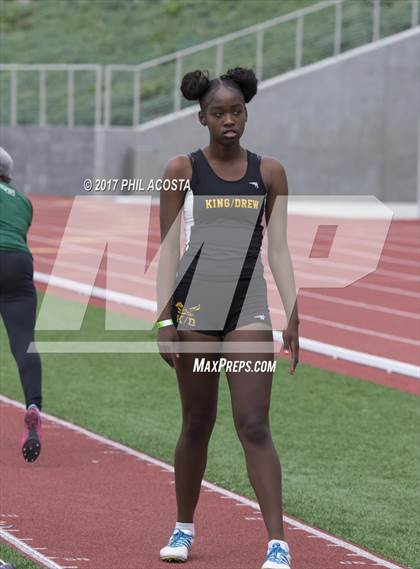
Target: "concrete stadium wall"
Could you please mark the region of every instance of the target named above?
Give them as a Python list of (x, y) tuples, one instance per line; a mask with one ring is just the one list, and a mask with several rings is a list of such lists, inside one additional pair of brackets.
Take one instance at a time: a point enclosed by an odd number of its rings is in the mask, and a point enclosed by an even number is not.
[[(384, 201), (413, 202), (417, 200), (417, 184), (420, 54), (420, 32), (417, 28), (265, 82), (256, 98), (248, 106), (249, 118), (243, 144), (253, 151), (277, 157), (286, 168), (291, 195), (374, 195)], [(136, 130), (119, 128), (99, 129), (44, 127), (1, 127), (1, 144), (11, 151), (16, 163), (16, 183), (34, 193), (83, 194), (82, 182), (85, 177), (104, 177), (108, 178), (139, 177), (146, 186), (150, 178), (161, 177), (165, 163), (174, 155), (187, 152), (207, 144), (207, 130), (198, 124), (196, 107), (144, 125)]]
[(82, 184), (84, 179), (93, 175), (93, 167), (95, 156), (95, 129), (78, 127), (72, 129), (65, 127), (54, 126), (40, 127), (27, 125), (15, 127), (5, 126), (0, 126), (0, 144), (10, 153), (14, 160), (13, 183), (16, 188), (27, 193), (65, 195), (75, 195), (81, 192)]

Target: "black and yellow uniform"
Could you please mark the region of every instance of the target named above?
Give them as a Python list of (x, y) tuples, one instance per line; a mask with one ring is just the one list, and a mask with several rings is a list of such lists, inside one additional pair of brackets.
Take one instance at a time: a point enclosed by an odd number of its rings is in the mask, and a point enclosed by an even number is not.
[(42, 404), (41, 385), (41, 364), (39, 354), (35, 352), (27, 353), (28, 347), (34, 340), (34, 333), (37, 297), (33, 279), (33, 259), (27, 244), (27, 233), (32, 221), (33, 210), (30, 201), (9, 184), (0, 180), (0, 312), (8, 334), (11, 350), (17, 364), (25, 396), (27, 406), (35, 403), (40, 409)]
[(245, 175), (239, 181), (225, 181), (215, 174), (202, 151), (198, 150), (190, 155), (192, 170), (191, 187), (185, 197), (183, 214), (185, 223), (186, 245), (178, 266), (175, 291), (172, 300), (172, 317), (179, 330), (194, 330), (214, 335), (223, 335), (239, 326), (259, 321), (271, 325), (267, 299), (267, 290), (261, 258), (261, 249), (263, 233), (262, 221), (265, 209), (266, 190), (260, 171), (261, 157), (247, 150), (248, 165)]

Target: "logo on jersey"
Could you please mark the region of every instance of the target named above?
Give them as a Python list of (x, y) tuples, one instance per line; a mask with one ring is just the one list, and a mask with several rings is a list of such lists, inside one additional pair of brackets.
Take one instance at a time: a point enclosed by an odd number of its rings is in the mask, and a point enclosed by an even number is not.
[(260, 202), (258, 199), (244, 198), (246, 199), (238, 198), (205, 198), (205, 208), (208, 209), (232, 208), (251, 209), (260, 209)]
[(263, 314), (258, 314), (260, 315), (255, 315), (254, 318), (262, 320), (265, 320), (265, 315)]
[(258, 182), (254, 181), (253, 182), (249, 182), (249, 184), (253, 186), (257, 189), (259, 189), (259, 185)]
[(16, 195), (16, 193), (13, 189), (9, 188), (6, 186), (2, 184), (0, 184), (0, 188), (6, 193), (9, 195), (14, 196)]
[(196, 326), (196, 321), (194, 317), (194, 313), (200, 310), (201, 306), (200, 304), (189, 308), (184, 307), (183, 303), (179, 300), (175, 305), (178, 313), (177, 316), (177, 323), (180, 323), (192, 327)]

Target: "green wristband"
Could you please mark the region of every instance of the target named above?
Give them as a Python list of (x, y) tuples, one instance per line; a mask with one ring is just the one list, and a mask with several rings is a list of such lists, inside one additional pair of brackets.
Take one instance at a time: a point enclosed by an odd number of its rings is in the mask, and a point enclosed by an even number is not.
[(171, 319), (168, 319), (164, 320), (156, 322), (156, 326), (158, 329), (161, 328), (172, 325), (174, 325), (173, 320)]

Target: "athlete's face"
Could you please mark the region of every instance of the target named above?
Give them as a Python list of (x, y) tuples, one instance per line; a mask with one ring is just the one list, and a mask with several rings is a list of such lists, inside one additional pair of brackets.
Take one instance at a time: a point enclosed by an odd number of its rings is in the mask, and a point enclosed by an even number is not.
[(247, 113), (242, 94), (236, 89), (222, 86), (211, 94), (209, 99), (206, 103), (206, 107), (199, 113), (200, 123), (209, 128), (211, 139), (224, 144), (232, 144), (239, 141), (244, 131), (247, 118)]

